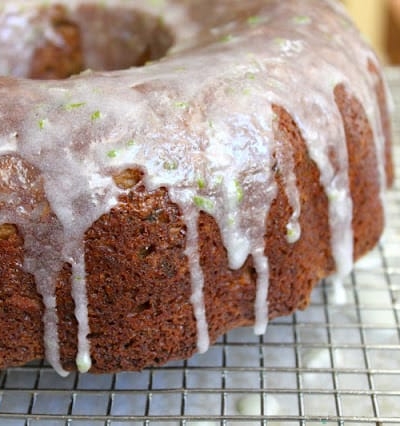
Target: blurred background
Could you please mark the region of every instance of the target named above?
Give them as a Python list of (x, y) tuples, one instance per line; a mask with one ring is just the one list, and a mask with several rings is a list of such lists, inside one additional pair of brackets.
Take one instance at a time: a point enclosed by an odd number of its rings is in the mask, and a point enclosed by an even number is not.
[(381, 59), (385, 64), (396, 65), (400, 65), (400, 0), (342, 0), (360, 29), (370, 43), (378, 53)]

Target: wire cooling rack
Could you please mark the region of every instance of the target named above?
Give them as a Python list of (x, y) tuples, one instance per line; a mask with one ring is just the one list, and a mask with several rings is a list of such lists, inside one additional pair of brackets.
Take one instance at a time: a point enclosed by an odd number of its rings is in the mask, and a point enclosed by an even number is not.
[[(400, 161), (396, 162), (397, 178), (394, 189), (388, 194), (387, 229), (380, 245), (369, 255), (357, 264), (353, 273), (345, 283), (347, 302), (341, 305), (333, 303), (334, 296), (329, 285), (324, 282), (313, 291), (311, 305), (306, 311), (272, 321), (265, 336), (256, 337), (250, 329), (238, 329), (221, 338), (207, 353), (184, 362), (172, 363), (162, 368), (149, 369), (139, 373), (125, 373), (95, 376), (74, 374), (63, 380), (45, 364), (33, 364), (0, 372), (0, 426), (124, 426), (177, 425), (182, 426), (277, 425), (332, 425), (365, 424), (379, 426), (400, 423)], [(400, 106), (400, 69), (391, 68), (386, 71), (395, 102)], [(395, 159), (400, 160), (400, 121), (394, 121)]]

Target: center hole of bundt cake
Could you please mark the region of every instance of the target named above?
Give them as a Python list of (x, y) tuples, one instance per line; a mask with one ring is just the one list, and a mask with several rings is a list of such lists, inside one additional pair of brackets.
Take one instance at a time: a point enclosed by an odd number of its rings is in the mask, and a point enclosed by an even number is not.
[(161, 18), (123, 5), (111, 7), (97, 4), (84, 3), (74, 11), (70, 11), (65, 7), (58, 5), (53, 5), (42, 8), (39, 20), (44, 28), (50, 24), (52, 31), (44, 31), (33, 53), (28, 77), (35, 79), (63, 79), (87, 69), (108, 71), (125, 69), (135, 66), (143, 66), (148, 62), (162, 58), (175, 41), (171, 30), (164, 24)]

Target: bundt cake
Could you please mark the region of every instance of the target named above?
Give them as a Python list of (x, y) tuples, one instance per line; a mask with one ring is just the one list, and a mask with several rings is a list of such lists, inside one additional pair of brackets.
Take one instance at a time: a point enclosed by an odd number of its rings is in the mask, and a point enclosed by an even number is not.
[(141, 369), (202, 352), (222, 334), (235, 327), (254, 324), (255, 333), (263, 333), (269, 319), (307, 307), (312, 287), (328, 275), (338, 284), (351, 270), (353, 262), (377, 244), (384, 224), (383, 192), (392, 179), (389, 114), (386, 88), (377, 59), (359, 35), (339, 3), (328, 0), (134, 0), (55, 0), (4, 1), (0, 7), (0, 282), (0, 368), (10, 367), (45, 357), (62, 376), (70, 371), (110, 372)]

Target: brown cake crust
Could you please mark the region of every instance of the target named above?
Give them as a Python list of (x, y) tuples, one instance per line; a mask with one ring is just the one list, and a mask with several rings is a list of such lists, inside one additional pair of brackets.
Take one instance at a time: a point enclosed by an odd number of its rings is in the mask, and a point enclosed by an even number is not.
[[(52, 39), (47, 39), (34, 51), (28, 73), (28, 78), (41, 80), (58, 79), (64, 79), (77, 74), (89, 68), (93, 65), (104, 70), (115, 70), (128, 68), (132, 66), (141, 66), (151, 61), (161, 58), (173, 43), (173, 35), (164, 25), (161, 19), (157, 19), (138, 12), (121, 7), (115, 7), (111, 10), (107, 8), (91, 4), (82, 3), (79, 8), (79, 21), (73, 21), (69, 16), (65, 6), (56, 3), (39, 8), (37, 20), (48, 22), (54, 33)], [(89, 31), (95, 32), (101, 29), (101, 37), (107, 40), (107, 52), (104, 51), (105, 46), (94, 37), (85, 43), (82, 38), (81, 29), (82, 25)], [(87, 51), (91, 51), (93, 56), (100, 58), (93, 63), (86, 63), (85, 58)], [(35, 20), (32, 25), (36, 24)]]
[(35, 50), (32, 60), (29, 77), (35, 79), (63, 79), (75, 74), (77, 74), (85, 69), (82, 47), (82, 42), (79, 27), (73, 22), (66, 17), (65, 8), (60, 5), (51, 5), (50, 7), (42, 9), (39, 15), (49, 21), (57, 37), (57, 43), (53, 41), (47, 41), (40, 47)]

